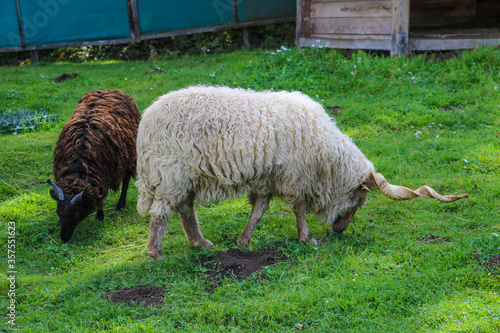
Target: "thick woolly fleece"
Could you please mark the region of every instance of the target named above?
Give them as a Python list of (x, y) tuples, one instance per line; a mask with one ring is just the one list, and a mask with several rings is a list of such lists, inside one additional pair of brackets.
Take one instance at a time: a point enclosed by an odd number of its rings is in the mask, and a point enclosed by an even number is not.
[(105, 90), (101, 91), (95, 91), (85, 94), (79, 102), (75, 110), (62, 129), (55, 149), (53, 166), (56, 184), (62, 189), (68, 199), (83, 191), (86, 185), (92, 184), (86, 196), (90, 196), (97, 193), (97, 197), (92, 204), (94, 208), (98, 201), (102, 202), (108, 193), (108, 189), (118, 190), (125, 174), (130, 173), (135, 174), (136, 148), (136, 139), (140, 116), (135, 102), (126, 94), (117, 90), (112, 91)]
[(372, 163), (365, 157), (350, 138), (342, 133), (320, 104), (300, 92), (257, 92), (249, 90), (220, 87), (195, 86), (166, 94), (158, 99), (144, 112), (139, 126), (137, 142), (137, 162), (139, 198), (137, 206), (139, 213), (168, 216), (192, 193), (200, 204), (237, 196), (247, 193), (270, 194), (281, 197), (289, 204), (305, 203), (309, 211), (326, 223), (332, 223), (335, 219), (353, 207), (351, 200), (353, 193), (374, 170)]

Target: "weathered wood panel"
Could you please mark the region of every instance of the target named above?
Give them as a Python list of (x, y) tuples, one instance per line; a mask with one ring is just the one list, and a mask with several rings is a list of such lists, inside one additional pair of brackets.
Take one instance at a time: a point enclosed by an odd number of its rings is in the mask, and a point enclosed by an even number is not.
[(312, 0), (313, 3), (329, 3), (346, 2), (354, 3), (357, 2), (374, 2), (372, 3), (384, 1), (386, 0)]
[[(500, 5), (500, 1), (496, 0), (478, 0), (476, 7), (476, 12), (477, 16), (482, 17), (500, 16)], [(499, 24), (500, 22), (500, 17), (499, 18)]]
[(391, 25), (392, 19), (389, 17), (385, 18), (320, 18), (312, 19), (312, 29), (311, 33), (318, 34), (359, 34), (363, 35), (378, 34), (385, 34), (390, 35), (392, 30)]
[(392, 0), (385, 1), (346, 1), (340, 2), (318, 3), (313, 2), (311, 5), (311, 18), (320, 18), (333, 17), (337, 18), (344, 17), (390, 17), (392, 14)]
[(314, 38), (300, 38), (298, 41), (299, 45), (304, 46), (317, 46), (317, 39), (321, 39), (321, 44), (324, 45), (328, 43), (330, 48), (347, 49), (354, 49), (377, 50), (390, 50), (391, 46), (390, 39), (386, 37), (383, 38), (379, 35), (342, 35), (336, 36), (328, 35), (330, 36), (314, 35)]
[(500, 39), (496, 38), (462, 39), (444, 39), (440, 38), (434, 39), (426, 39), (412, 38), (410, 44), (411, 50), (420, 51), (427, 51), (425, 50), (438, 51), (451, 50), (468, 49), (480, 46), (489, 45), (495, 45), (500, 46)]

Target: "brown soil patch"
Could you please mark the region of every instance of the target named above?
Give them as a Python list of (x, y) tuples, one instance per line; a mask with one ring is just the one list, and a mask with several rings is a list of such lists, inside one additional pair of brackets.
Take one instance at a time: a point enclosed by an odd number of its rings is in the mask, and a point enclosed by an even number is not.
[(117, 303), (130, 303), (134, 302), (138, 304), (144, 303), (144, 305), (149, 306), (163, 306), (163, 297), (165, 292), (164, 288), (151, 285), (140, 285), (140, 286), (128, 288), (114, 292), (105, 293), (109, 301)]
[(336, 106), (326, 106), (327, 109), (335, 116), (337, 116), (340, 112), (340, 110), (344, 109), (344, 107)]
[[(226, 277), (233, 278), (237, 280), (241, 280), (261, 271), (264, 266), (272, 265), (278, 262), (283, 262), (288, 259), (284, 253), (277, 252), (273, 249), (261, 252), (243, 252), (236, 248), (231, 248), (226, 251), (219, 252), (216, 257), (202, 263), (202, 266), (209, 270), (208, 274), (205, 275), (212, 285), (205, 290), (211, 293), (219, 285), (220, 281)], [(259, 277), (264, 278), (264, 274), (262, 272)]]
[(450, 238), (443, 237), (434, 235), (429, 235), (420, 239), (419, 241), (423, 243), (430, 244), (448, 243), (452, 241)]
[(500, 267), (500, 255), (497, 255), (497, 256), (486, 259), (485, 267), (490, 267), (495, 266)]
[(74, 78), (79, 77), (81, 76), (77, 73), (75, 73), (69, 74), (65, 73), (60, 76), (56, 78), (52, 79), (51, 80), (57, 83), (63, 82), (69, 79), (73, 79)]

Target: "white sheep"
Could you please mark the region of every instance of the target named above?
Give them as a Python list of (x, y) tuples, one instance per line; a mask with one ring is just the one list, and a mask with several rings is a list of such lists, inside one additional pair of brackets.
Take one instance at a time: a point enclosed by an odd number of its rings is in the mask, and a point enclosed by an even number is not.
[(202, 236), (194, 209), (194, 200), (202, 204), (247, 194), (253, 207), (250, 220), (238, 238), (238, 245), (247, 245), (272, 196), (277, 196), (293, 206), (296, 216), (299, 241), (318, 244), (309, 234), (306, 221), (306, 213), (312, 213), (325, 223), (332, 225), (332, 231), (339, 232), (345, 230), (357, 209), (364, 204), (370, 189), (379, 189), (392, 199), (403, 200), (421, 196), (435, 198), (445, 202), (450, 202), (467, 196), (441, 196), (426, 185), (414, 191), (387, 183), (349, 137), (341, 132), (320, 104), (300, 92), (261, 92), (223, 87), (196, 86), (168, 93), (157, 100), (143, 113), (138, 132), (137, 145), (137, 162), (139, 198), (137, 208), (142, 215), (151, 214), (148, 252), (153, 258), (162, 259), (162, 242), (168, 219), (174, 210), (179, 212), (187, 239), (193, 246), (210, 247), (214, 244)]

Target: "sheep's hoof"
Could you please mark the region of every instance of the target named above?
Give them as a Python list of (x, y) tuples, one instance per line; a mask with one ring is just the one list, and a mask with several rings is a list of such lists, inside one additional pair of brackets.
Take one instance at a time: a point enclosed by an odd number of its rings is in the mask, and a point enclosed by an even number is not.
[(122, 204), (118, 203), (116, 207), (116, 211), (122, 211), (125, 206), (125, 204)]
[(163, 260), (165, 257), (161, 251), (148, 251), (149, 256), (155, 259), (159, 260)]
[(206, 239), (202, 238), (201, 239), (196, 241), (191, 239), (188, 239), (189, 243), (194, 247), (207, 248), (212, 247), (215, 245), (210, 241)]
[(249, 246), (249, 239), (238, 239), (237, 242), (237, 246), (239, 247), (243, 247), (248, 248)]
[(306, 235), (308, 236), (298, 238), (300, 239), (298, 240), (303, 243), (308, 243), (316, 246), (320, 243), (318, 241), (311, 236), (310, 235)]
[(201, 241), (197, 242), (196, 247), (201, 247), (206, 248), (213, 247), (214, 245), (211, 241), (206, 239), (202, 239)]
[(105, 220), (104, 219), (104, 215), (103, 210), (97, 210), (96, 216), (96, 220), (101, 221)]

